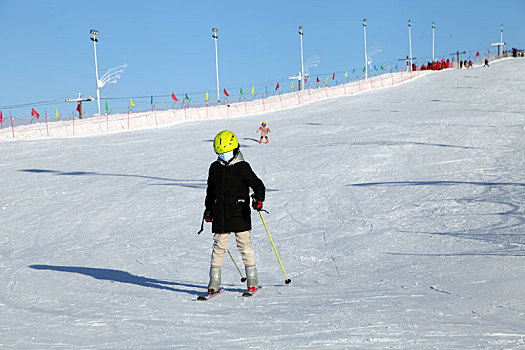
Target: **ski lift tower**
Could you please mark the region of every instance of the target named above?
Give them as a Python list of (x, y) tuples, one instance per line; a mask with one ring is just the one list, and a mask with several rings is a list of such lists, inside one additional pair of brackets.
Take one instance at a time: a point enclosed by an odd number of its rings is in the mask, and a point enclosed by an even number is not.
[(497, 46), (498, 48), (498, 57), (500, 57), (500, 49), (501, 47), (506, 45), (506, 43), (502, 42), (498, 42), (500, 43), (492, 43), (491, 46)]
[(453, 57), (455, 54), (457, 57), (457, 68), (460, 68), (459, 61), (460, 63), (460, 54), (466, 54), (466, 51), (459, 52), (461, 51), (457, 50), (455, 53), (451, 53), (448, 55), (451, 55)]
[(400, 61), (406, 61), (406, 66), (407, 71), (411, 71), (412, 69), (411, 63), (413, 59), (414, 60), (418, 58), (416, 57), (409, 57), (407, 54), (406, 58), (397, 59)]
[(498, 57), (500, 57), (501, 47), (501, 46), (505, 46), (506, 44), (507, 43), (503, 42), (503, 24), (501, 24), (500, 29), (500, 42), (498, 43), (494, 43), (490, 45), (495, 46), (499, 47), (498, 48)]
[(66, 99), (65, 102), (76, 102), (78, 103), (77, 108), (78, 113), (79, 111), (79, 119), (82, 119), (82, 102), (93, 101), (94, 99), (94, 98), (90, 96), (87, 98), (82, 98), (82, 96), (80, 92), (78, 95), (78, 98), (72, 99)]
[(303, 78), (308, 78), (309, 76), (308, 74), (302, 75), (300, 71), (297, 76), (293, 76), (288, 78), (291, 80), (297, 80), (298, 82), (298, 86), (299, 92), (301, 89), (301, 82)]

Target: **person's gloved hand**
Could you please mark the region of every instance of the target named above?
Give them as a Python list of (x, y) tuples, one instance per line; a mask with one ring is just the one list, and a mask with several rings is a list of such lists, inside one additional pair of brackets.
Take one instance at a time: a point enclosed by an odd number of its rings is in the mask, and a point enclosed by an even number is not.
[(255, 210), (259, 211), (261, 210), (263, 206), (263, 202), (262, 201), (257, 199), (258, 198), (253, 197), (252, 200), (252, 208)]
[(204, 215), (203, 217), (205, 221), (209, 223), (210, 222), (213, 220), (212, 215), (210, 210), (205, 210)]

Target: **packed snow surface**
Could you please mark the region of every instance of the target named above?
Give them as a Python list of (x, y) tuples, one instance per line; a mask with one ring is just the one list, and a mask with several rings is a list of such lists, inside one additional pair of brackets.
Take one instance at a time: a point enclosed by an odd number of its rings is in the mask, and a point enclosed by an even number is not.
[[(92, 349), (183, 348), (262, 349), (291, 348), (378, 349), (393, 348), (414, 349), (525, 348), (525, 110), (525, 59), (508, 59), (484, 68), (441, 71), (391, 88), (332, 99), (265, 115), (190, 122), (168, 127), (105, 136), (1, 142), (0, 233), (0, 349)], [(226, 292), (205, 303), (195, 299), (206, 291), (212, 240), (209, 223), (199, 236), (209, 163), (216, 159), (211, 143), (216, 133), (227, 128), (237, 133), (245, 158), (268, 188), (264, 217), (291, 283), (287, 284), (258, 214), (252, 214), (254, 245), (262, 290), (253, 298), (240, 297), (245, 287), (232, 261), (226, 255), (222, 278)], [(259, 144), (256, 130), (264, 119), (272, 131), (269, 144)], [(230, 252), (243, 267), (233, 239)]]

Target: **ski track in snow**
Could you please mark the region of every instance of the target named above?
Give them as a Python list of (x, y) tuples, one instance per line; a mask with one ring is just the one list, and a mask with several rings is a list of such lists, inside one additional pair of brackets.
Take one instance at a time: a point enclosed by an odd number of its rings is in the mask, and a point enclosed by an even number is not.
[[(455, 349), (488, 348), (520, 349), (525, 347), (525, 302), (523, 298), (525, 257), (525, 165), (524, 58), (493, 62), (489, 68), (451, 70), (428, 75), (394, 87), (314, 103), (294, 109), (249, 117), (191, 122), (170, 127), (93, 137), (3, 142), (0, 160), (2, 166), (0, 256), (0, 349), (256, 348), (413, 349), (432, 348)], [(291, 283), (287, 284), (258, 215), (252, 215), (253, 235), (260, 281), (265, 288), (253, 298), (242, 298), (243, 285), (234, 266), (226, 256), (222, 275), (225, 293), (203, 304), (195, 297), (206, 291), (212, 242), (209, 225), (197, 236), (203, 209), (208, 166), (215, 158), (210, 144), (217, 132), (231, 128), (239, 137), (243, 153), (268, 188), (265, 219)], [(255, 131), (263, 119), (271, 127), (270, 144), (258, 144)], [(229, 248), (238, 263), (242, 264), (234, 243)]]

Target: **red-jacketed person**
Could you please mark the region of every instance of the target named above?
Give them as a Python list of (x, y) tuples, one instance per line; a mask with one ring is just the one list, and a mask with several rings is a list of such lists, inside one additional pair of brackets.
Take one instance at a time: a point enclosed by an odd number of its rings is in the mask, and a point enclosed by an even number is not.
[(259, 142), (260, 143), (262, 143), (264, 137), (265, 139), (266, 137), (266, 142), (264, 143), (268, 143), (269, 142), (268, 138), (268, 134), (272, 131), (270, 129), (266, 124), (266, 122), (262, 122), (261, 126), (257, 129), (256, 133), (261, 132), (261, 136)]

